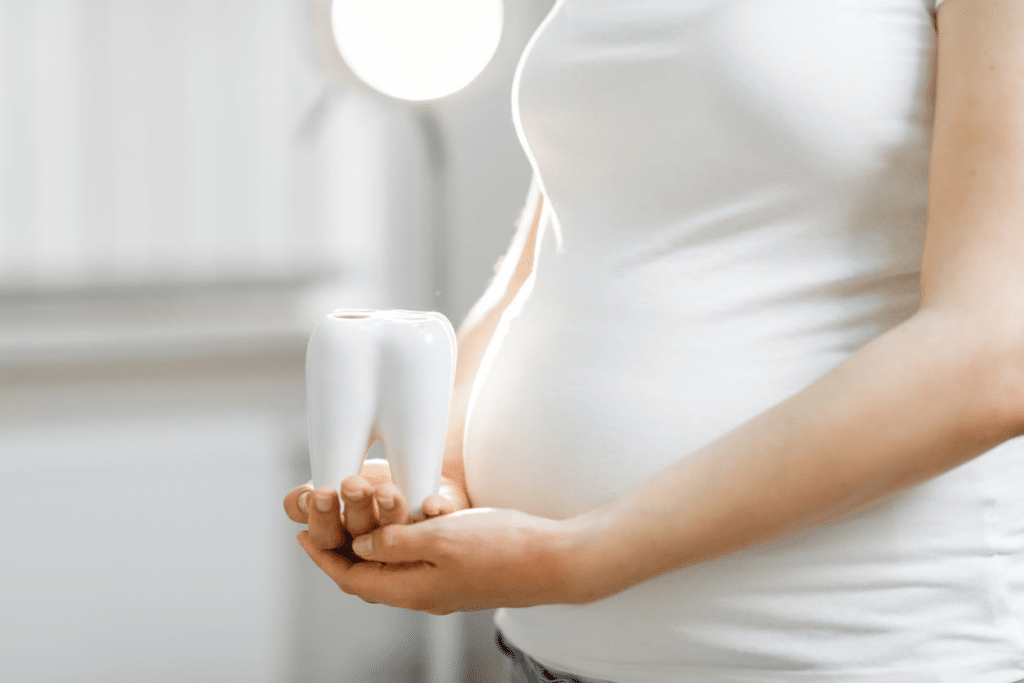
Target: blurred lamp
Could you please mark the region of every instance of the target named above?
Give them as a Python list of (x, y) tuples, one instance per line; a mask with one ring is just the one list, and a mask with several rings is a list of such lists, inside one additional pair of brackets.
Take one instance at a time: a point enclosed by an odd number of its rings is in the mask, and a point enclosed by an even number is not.
[(335, 75), (348, 82), (356, 81), (389, 98), (410, 103), (437, 100), (461, 90), (480, 74), (495, 54), (502, 34), (504, 9), (502, 0), (313, 0), (314, 22), (318, 29), (317, 39), (319, 51)]
[[(337, 86), (358, 88), (379, 99), (399, 105), (413, 113), (421, 131), (429, 169), (426, 175), (429, 201), (420, 214), (429, 216), (431, 274), (435, 308), (449, 315), (447, 211), (445, 205), (448, 192), (447, 143), (433, 103), (466, 87), (485, 69), (497, 51), (504, 28), (504, 0), (304, 0), (313, 31), (313, 42), (320, 62)], [(333, 88), (327, 87), (311, 108), (299, 132), (308, 139), (313, 139), (336, 100)]]

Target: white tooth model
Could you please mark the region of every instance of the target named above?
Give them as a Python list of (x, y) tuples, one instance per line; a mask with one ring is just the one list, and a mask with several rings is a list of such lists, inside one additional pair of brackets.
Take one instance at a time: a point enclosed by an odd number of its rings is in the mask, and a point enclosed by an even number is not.
[(395, 482), (404, 495), (414, 518), (422, 518), (422, 501), (439, 488), (449, 406), (452, 392), (456, 357), (456, 337), (450, 322), (441, 313), (392, 310), (339, 309), (324, 318), (312, 332), (306, 356), (307, 407), (309, 446), (314, 487), (338, 487), (343, 479), (359, 473), (368, 448), (378, 439), (382, 441)]

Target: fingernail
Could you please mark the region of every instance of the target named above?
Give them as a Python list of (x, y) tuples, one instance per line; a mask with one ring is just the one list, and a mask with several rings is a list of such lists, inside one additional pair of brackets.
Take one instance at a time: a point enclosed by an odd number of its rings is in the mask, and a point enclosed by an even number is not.
[(298, 500), (298, 506), (300, 510), (304, 513), (308, 514), (308, 498), (310, 494), (309, 492), (304, 492), (306, 493), (301, 494)]
[(372, 535), (367, 534), (354, 539), (352, 547), (354, 553), (360, 556), (365, 556), (372, 553)]
[(357, 502), (362, 500), (365, 495), (364, 491), (361, 489), (353, 493), (351, 492), (344, 492), (346, 498), (352, 502)]
[(389, 511), (394, 509), (396, 505), (395, 499), (390, 497), (386, 497), (384, 498), (378, 498), (378, 505), (385, 510)]
[(321, 512), (329, 512), (332, 506), (331, 494), (327, 493), (317, 493), (315, 496), (316, 507)]

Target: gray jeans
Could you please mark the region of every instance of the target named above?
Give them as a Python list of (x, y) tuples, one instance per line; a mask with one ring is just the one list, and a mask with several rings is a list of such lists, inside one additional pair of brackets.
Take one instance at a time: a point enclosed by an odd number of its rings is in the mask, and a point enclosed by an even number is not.
[(528, 655), (503, 639), (500, 631), (496, 631), (495, 640), (498, 647), (506, 658), (502, 663), (502, 683), (613, 683), (609, 681), (587, 678), (574, 674), (546, 668)]
[[(574, 674), (548, 669), (502, 638), (500, 631), (496, 631), (495, 641), (498, 647), (506, 658), (502, 663), (502, 674), (501, 683), (612, 683), (602, 680), (585, 678)], [(1023, 679), (1017, 683), (1024, 683)]]

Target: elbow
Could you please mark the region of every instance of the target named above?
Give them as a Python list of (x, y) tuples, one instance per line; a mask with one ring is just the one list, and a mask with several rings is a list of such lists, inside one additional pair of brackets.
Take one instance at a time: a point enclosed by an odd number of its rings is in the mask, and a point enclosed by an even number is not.
[(999, 344), (990, 355), (988, 371), (990, 389), (987, 401), (989, 428), (1004, 440), (1024, 435), (1024, 336), (1007, 344)]
[(990, 315), (957, 315), (951, 312), (922, 309), (915, 317), (927, 327), (926, 335), (935, 354), (933, 368), (947, 367), (954, 370), (947, 378), (955, 404), (959, 405), (961, 424), (975, 438), (991, 447), (1010, 439), (1024, 434), (1024, 316)]
[(964, 386), (974, 388), (974, 404), (978, 409), (974, 426), (979, 436), (994, 445), (1024, 434), (1024, 328), (1020, 332), (1007, 330), (1005, 326), (979, 326), (972, 331), (974, 353), (965, 354)]

